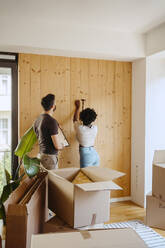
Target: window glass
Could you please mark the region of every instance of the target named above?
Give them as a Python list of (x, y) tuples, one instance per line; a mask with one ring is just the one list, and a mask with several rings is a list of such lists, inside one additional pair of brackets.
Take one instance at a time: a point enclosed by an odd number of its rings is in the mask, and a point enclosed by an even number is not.
[(8, 144), (8, 119), (0, 119), (0, 144)]

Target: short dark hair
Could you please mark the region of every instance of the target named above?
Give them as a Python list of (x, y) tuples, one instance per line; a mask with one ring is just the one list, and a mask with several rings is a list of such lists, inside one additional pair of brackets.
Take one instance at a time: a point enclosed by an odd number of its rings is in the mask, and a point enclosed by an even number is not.
[(55, 95), (51, 94), (49, 94), (47, 95), (41, 99), (41, 104), (45, 111), (49, 111), (53, 106), (55, 101)]
[(80, 119), (83, 123), (85, 125), (89, 125), (96, 119), (97, 115), (94, 109), (87, 108), (83, 110), (80, 112)]

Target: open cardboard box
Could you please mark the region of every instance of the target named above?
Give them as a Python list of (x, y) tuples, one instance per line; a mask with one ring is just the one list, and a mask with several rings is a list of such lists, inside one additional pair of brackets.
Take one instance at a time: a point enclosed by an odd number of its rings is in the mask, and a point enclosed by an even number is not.
[(165, 229), (165, 150), (156, 150), (154, 153), (153, 164), (152, 183), (152, 193), (149, 193), (146, 197), (146, 224), (149, 226), (158, 228)]
[(33, 235), (32, 237), (31, 248), (43, 248), (47, 247), (52, 248), (57, 247), (64, 248), (68, 247), (69, 248), (120, 248), (142, 248), (147, 247), (144, 242), (137, 234), (133, 229), (118, 229), (90, 231), (73, 232), (67, 233), (57, 233), (49, 234)]
[(157, 150), (156, 152), (155, 150), (153, 161), (153, 168), (152, 185), (152, 192), (153, 196), (157, 197), (159, 199), (165, 201), (165, 150)]
[(165, 202), (155, 197), (154, 197), (151, 193), (146, 196), (146, 224), (149, 226), (158, 228), (163, 229), (165, 230)]
[[(119, 190), (123, 189), (112, 181), (113, 180), (122, 176), (126, 174), (111, 169), (96, 167), (98, 168), (88, 167), (83, 169), (73, 168), (59, 169), (53, 170), (48, 172), (49, 183), (48, 194), (48, 205), (51, 210), (58, 216), (74, 228), (96, 224), (105, 222), (109, 221), (110, 215), (110, 190)], [(92, 183), (76, 184), (72, 184), (72, 180), (73, 180), (80, 170), (89, 178), (94, 182)]]
[(10, 195), (8, 200), (5, 202), (6, 214), (6, 239), (5, 248), (30, 248), (31, 244), (31, 235), (34, 234), (41, 233), (44, 223), (48, 218), (47, 195), (48, 178), (46, 172), (41, 173), (36, 177), (31, 179), (27, 178), (23, 181), (15, 191)]

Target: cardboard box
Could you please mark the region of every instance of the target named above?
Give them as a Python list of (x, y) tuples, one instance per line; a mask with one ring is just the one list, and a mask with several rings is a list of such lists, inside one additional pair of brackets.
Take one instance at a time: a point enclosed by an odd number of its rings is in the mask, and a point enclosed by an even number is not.
[(79, 231), (75, 229), (74, 229), (67, 224), (67, 223), (60, 219), (56, 216), (55, 216), (52, 218), (44, 224), (43, 229), (43, 233), (49, 233), (64, 232), (70, 232)]
[(47, 219), (48, 215), (47, 198), (47, 192), (48, 180), (47, 173), (40, 173), (37, 178), (33, 179), (26, 178), (14, 192), (10, 196), (5, 205), (7, 211), (6, 220), (6, 248), (30, 248), (31, 244), (31, 235), (34, 234), (41, 233), (44, 223)]
[(165, 167), (165, 150), (158, 150), (160, 151), (155, 151), (153, 161), (153, 165), (152, 188), (152, 192), (153, 196), (154, 196), (164, 201), (165, 201)]
[(144, 242), (137, 234), (133, 229), (110, 229), (112, 230), (90, 231), (75, 232), (67, 233), (45, 234), (37, 235), (33, 235), (32, 237), (32, 241), (31, 248), (43, 248), (47, 247), (52, 248), (57, 247), (64, 248), (68, 247), (69, 248), (120, 248), (142, 248), (147, 247)]
[(150, 194), (146, 196), (146, 224), (149, 226), (158, 228), (163, 229), (165, 229), (165, 202), (155, 197)]
[(56, 215), (66, 222), (71, 226), (75, 228), (109, 221), (110, 215), (110, 190), (119, 190), (123, 189), (116, 184), (112, 180), (120, 177), (125, 174), (114, 170), (106, 168), (99, 168), (88, 167), (81, 169), (81, 171), (94, 182), (92, 183), (76, 184), (71, 184), (72, 181), (80, 170), (79, 168), (73, 168), (61, 169), (53, 170), (48, 172), (49, 183), (48, 196), (48, 205), (51, 210), (56, 213)]

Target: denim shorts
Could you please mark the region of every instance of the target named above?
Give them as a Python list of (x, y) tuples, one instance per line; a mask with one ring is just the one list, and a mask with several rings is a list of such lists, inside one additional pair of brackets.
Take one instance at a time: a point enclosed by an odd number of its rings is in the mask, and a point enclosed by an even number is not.
[(80, 157), (80, 168), (84, 168), (90, 166), (99, 166), (100, 160), (99, 156), (94, 147), (79, 147)]

